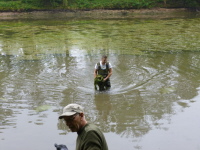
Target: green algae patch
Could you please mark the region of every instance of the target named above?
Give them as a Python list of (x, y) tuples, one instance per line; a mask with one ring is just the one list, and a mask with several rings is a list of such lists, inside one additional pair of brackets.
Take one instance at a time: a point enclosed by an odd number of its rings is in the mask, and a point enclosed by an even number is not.
[(52, 106), (46, 105), (41, 105), (43, 106), (39, 106), (35, 108), (36, 113), (37, 112), (41, 112), (49, 110), (51, 107)]
[(45, 55), (52, 54), (66, 54), (71, 56), (86, 55), (96, 55), (105, 53), (110, 54), (142, 55), (148, 52), (170, 52), (193, 51), (200, 51), (200, 18), (190, 18), (186, 19), (180, 18), (175, 18), (173, 19), (125, 19), (103, 20), (93, 20), (89, 19), (87, 20), (32, 20), (4, 21), (0, 22), (0, 54), (5, 55), (15, 55), (20, 60), (41, 60)]

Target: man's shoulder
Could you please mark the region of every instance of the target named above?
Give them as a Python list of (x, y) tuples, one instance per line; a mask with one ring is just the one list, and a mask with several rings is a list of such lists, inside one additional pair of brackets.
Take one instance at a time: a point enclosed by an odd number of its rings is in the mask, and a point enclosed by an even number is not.
[[(100, 61), (95, 64), (99, 65), (102, 65), (102, 61)], [(112, 64), (108, 61), (107, 60), (106, 65), (110, 65)]]
[(88, 137), (96, 139), (97, 137), (100, 138), (104, 138), (103, 132), (95, 125), (93, 124), (88, 124), (85, 128), (85, 130), (84, 137)]
[(98, 127), (96, 125), (92, 124), (88, 123), (90, 124), (87, 124), (84, 128), (80, 134), (79, 132), (79, 135), (80, 137), (91, 136), (89, 135), (93, 136), (94, 134), (97, 135), (95, 134), (102, 135), (102, 133)]
[(100, 135), (104, 134), (102, 132), (96, 125), (92, 124), (88, 124), (85, 129), (85, 133), (88, 134), (94, 133)]
[(90, 123), (86, 125), (88, 126), (85, 127), (85, 131), (88, 132), (93, 130), (94, 131), (99, 131), (99, 128), (95, 125)]
[(94, 65), (98, 67), (101, 65), (101, 62), (98, 62)]
[(110, 62), (107, 62), (108, 67), (111, 68), (112, 68), (112, 66)]

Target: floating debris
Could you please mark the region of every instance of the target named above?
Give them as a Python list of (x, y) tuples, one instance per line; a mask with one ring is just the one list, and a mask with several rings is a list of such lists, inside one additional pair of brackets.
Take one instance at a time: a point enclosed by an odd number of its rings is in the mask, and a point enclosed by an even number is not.
[(175, 87), (168, 87), (164, 88), (161, 88), (160, 91), (162, 94), (167, 94), (171, 93), (175, 91)]
[(41, 105), (43, 106), (39, 106), (35, 109), (37, 113), (38, 112), (46, 111), (52, 107), (48, 105)]

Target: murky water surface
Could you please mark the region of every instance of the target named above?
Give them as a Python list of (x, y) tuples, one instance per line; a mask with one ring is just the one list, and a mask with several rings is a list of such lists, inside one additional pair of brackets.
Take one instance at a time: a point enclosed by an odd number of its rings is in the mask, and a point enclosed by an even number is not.
[[(62, 112), (62, 108), (69, 103), (78, 103), (84, 106), (88, 121), (95, 123), (101, 128), (105, 135), (111, 150), (133, 149), (144, 150), (200, 150), (200, 120), (200, 114), (199, 110), (200, 102), (200, 18), (145, 19), (125, 19), (93, 20), (89, 19), (81, 20), (55, 20), (51, 19), (43, 20), (1, 20), (0, 25), (0, 150), (7, 150), (40, 150), (54, 150), (53, 143), (66, 144), (70, 150), (75, 149), (76, 133), (71, 133), (62, 122), (58, 121), (57, 117)], [(112, 87), (110, 91), (104, 92), (95, 92), (93, 85), (93, 71), (95, 63), (99, 61), (101, 54), (107, 54), (113, 66), (113, 74), (111, 78)]]

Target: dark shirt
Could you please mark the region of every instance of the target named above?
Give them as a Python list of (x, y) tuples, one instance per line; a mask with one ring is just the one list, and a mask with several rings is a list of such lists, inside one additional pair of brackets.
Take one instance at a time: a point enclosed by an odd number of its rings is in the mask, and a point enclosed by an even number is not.
[(108, 150), (108, 148), (105, 138), (103, 134), (100, 130), (99, 128), (92, 124), (86, 124), (84, 127), (77, 132), (78, 134), (76, 145), (76, 150)]

